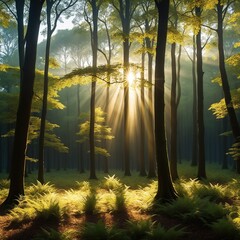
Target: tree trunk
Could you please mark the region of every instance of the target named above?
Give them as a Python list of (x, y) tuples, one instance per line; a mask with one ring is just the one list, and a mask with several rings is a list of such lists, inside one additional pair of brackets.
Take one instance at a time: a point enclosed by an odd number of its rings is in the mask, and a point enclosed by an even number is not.
[[(222, 153), (221, 151), (223, 161), (222, 162), (222, 169), (228, 169), (228, 159), (226, 153), (226, 146), (228, 145), (227, 142), (227, 138), (226, 136), (222, 136), (222, 142), (221, 140), (222, 145), (221, 143), (223, 151)], [(226, 132), (228, 127), (227, 125), (228, 125), (227, 119), (225, 118), (223, 119), (222, 120), (222, 132)]]
[[(106, 91), (106, 100), (105, 107), (106, 119), (105, 121), (108, 126), (108, 122), (109, 106), (109, 101), (110, 85), (110, 76), (108, 73), (107, 80), (108, 78), (107, 82), (108, 80)], [(104, 173), (109, 173), (109, 169), (108, 158), (106, 155), (104, 158)], [(104, 141), (104, 148), (107, 149), (108, 147), (107, 141), (105, 139)]]
[(25, 0), (17, 0), (15, 1), (16, 5), (17, 17), (18, 26), (17, 24), (18, 32), (18, 47), (19, 57), (20, 75), (20, 79), (22, 79), (22, 73), (24, 61), (24, 41), (25, 43), (24, 36), (24, 6)]
[[(205, 149), (204, 128), (204, 105), (203, 84), (203, 68), (202, 55), (201, 36), (201, 27), (196, 37), (197, 58), (197, 100), (198, 98), (197, 105), (197, 116), (198, 136), (198, 169), (197, 178), (200, 179), (205, 179), (206, 177), (205, 164)], [(196, 16), (200, 18), (201, 16), (201, 11), (202, 11), (200, 7), (196, 7), (195, 10)]]
[(155, 197), (156, 201), (160, 201), (164, 202), (174, 200), (177, 196), (177, 195), (173, 185), (169, 167), (168, 158), (166, 137), (165, 126), (165, 111), (164, 90), (165, 76), (164, 71), (165, 57), (166, 43), (168, 23), (169, 5), (169, 0), (163, 1), (159, 1), (155, 0), (156, 5), (158, 9), (158, 29), (157, 40), (156, 57), (155, 80), (155, 108), (154, 106), (155, 114), (155, 130), (156, 152), (157, 165), (158, 181), (158, 188), (157, 193)]
[(31, 0), (30, 4), (28, 26), (27, 30), (26, 39), (26, 48), (21, 81), (20, 88), (19, 103), (17, 113), (15, 132), (13, 151), (11, 166), (10, 185), (9, 192), (7, 198), (1, 206), (2, 207), (8, 207), (13, 204), (17, 203), (17, 199), (22, 195), (24, 195), (24, 185), (25, 163), (25, 157), (27, 144), (28, 130), (31, 111), (31, 107), (33, 95), (33, 90), (35, 75), (35, 70), (36, 54), (41, 12), (44, 1)]
[[(145, 163), (145, 124), (144, 120), (145, 116), (145, 89), (144, 85), (145, 85), (144, 81), (145, 57), (145, 53), (142, 53), (142, 60), (141, 65), (142, 63), (141, 70), (141, 92), (140, 111), (140, 157), (139, 155), (140, 161), (140, 176), (146, 176)], [(143, 42), (143, 47), (144, 49), (145, 45)]]
[(193, 50), (192, 69), (193, 87), (193, 96), (192, 115), (193, 128), (192, 139), (192, 157), (191, 166), (197, 166), (198, 160), (198, 156), (197, 152), (198, 148), (197, 137), (197, 90), (196, 67), (196, 51), (195, 36), (193, 36)]
[[(89, 134), (90, 154), (90, 179), (97, 179), (96, 175), (95, 150), (95, 138), (94, 134), (95, 124), (95, 105), (96, 85), (96, 77), (92, 77), (91, 92), (90, 113), (90, 129)], [(95, 74), (93, 75), (96, 75), (97, 61), (98, 41), (98, 13), (99, 9), (97, 5), (96, 0), (91, 1), (93, 20), (92, 18), (93, 24), (93, 28), (91, 41), (92, 43), (92, 54), (93, 54), (92, 58), (93, 60), (92, 65), (95, 70)]]
[[(152, 53), (148, 52), (148, 80), (149, 84), (148, 91), (148, 112), (147, 121), (148, 131), (147, 130), (148, 137), (147, 135), (148, 143), (148, 178), (154, 178), (156, 177), (156, 173), (155, 168), (156, 170), (156, 165), (154, 145), (154, 137), (153, 118), (153, 91), (152, 93), (153, 85), (152, 77), (153, 69), (153, 57)], [(147, 36), (146, 41), (146, 45), (148, 49), (154, 48), (153, 47), (153, 43)], [(145, 23), (145, 27), (147, 32), (151, 31), (150, 30), (149, 22), (146, 19)]]
[[(80, 143), (79, 150), (78, 168), (78, 170), (80, 173), (84, 173), (84, 169), (83, 154), (83, 143)], [(81, 112), (80, 107), (80, 87), (78, 84), (77, 89), (77, 107), (78, 117), (79, 117)]]
[(177, 109), (176, 96), (177, 80), (176, 61), (176, 43), (172, 43), (171, 48), (171, 56), (172, 64), (171, 62), (172, 68), (172, 77), (171, 96), (171, 135), (170, 142), (171, 140), (170, 149), (170, 167), (172, 179), (174, 180), (178, 179), (177, 164)]
[(48, 85), (49, 79), (48, 81), (49, 63), (50, 50), (51, 40), (51, 10), (52, 6), (50, 2), (47, 0), (47, 36), (45, 54), (45, 59), (44, 76), (44, 80), (43, 99), (42, 104), (41, 121), (40, 126), (39, 141), (39, 145), (38, 166), (38, 181), (42, 184), (44, 184), (44, 146), (45, 130), (46, 120), (47, 110), (48, 90)]
[[(223, 6), (219, 0), (217, 5), (218, 25), (217, 31), (218, 37), (218, 41), (219, 61), (219, 65), (222, 82), (222, 86), (224, 95), (225, 102), (229, 118), (233, 136), (235, 140), (236, 142), (240, 136), (240, 129), (238, 121), (235, 110), (233, 105), (232, 100), (228, 78), (225, 66), (224, 43), (223, 45), (223, 15), (222, 17), (223, 10)], [(236, 161), (236, 170), (240, 175), (240, 156)]]
[(124, 39), (123, 46), (123, 53), (124, 79), (125, 83), (124, 84), (124, 157), (125, 169), (124, 175), (127, 176), (131, 176), (130, 165), (130, 148), (129, 117), (129, 85), (127, 80), (127, 76), (129, 72), (129, 57), (130, 45), (129, 41), (130, 27), (130, 0), (126, 0), (125, 3), (125, 9), (123, 8), (121, 9), (121, 13), (122, 11), (121, 17), (123, 32), (126, 36)]

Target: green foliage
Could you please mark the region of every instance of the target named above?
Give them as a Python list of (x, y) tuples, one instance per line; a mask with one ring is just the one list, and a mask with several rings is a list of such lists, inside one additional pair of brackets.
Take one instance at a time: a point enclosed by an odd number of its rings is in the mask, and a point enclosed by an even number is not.
[(92, 192), (87, 196), (85, 198), (83, 209), (83, 210), (86, 214), (90, 214), (91, 215), (97, 212), (96, 206), (97, 200), (96, 194), (94, 191)]
[[(231, 76), (232, 79), (234, 77), (234, 73), (239, 79), (240, 77), (240, 73), (239, 69), (240, 63), (240, 55), (238, 52), (227, 59), (226, 58), (226, 63), (228, 64), (232, 75)], [(217, 118), (223, 118), (228, 115), (224, 98), (219, 101), (220, 102), (214, 103), (210, 106), (209, 110), (211, 110), (216, 117)], [(233, 106), (235, 109), (239, 109), (240, 107), (240, 88), (236, 88), (236, 89), (231, 90), (232, 102)], [(213, 79), (212, 82), (217, 83), (221, 86), (222, 86), (222, 81), (220, 77), (217, 77)]]
[(59, 63), (57, 61), (54, 57), (50, 57), (49, 60), (49, 68), (53, 69), (58, 68), (60, 67)]
[(240, 136), (235, 143), (234, 143), (230, 149), (229, 148), (228, 154), (230, 154), (233, 158), (234, 159), (236, 160), (239, 159), (240, 155)]
[(158, 239), (165, 240), (175, 240), (179, 239), (185, 235), (186, 235), (186, 231), (185, 233), (184, 228), (180, 228), (177, 226), (175, 226), (166, 230), (166, 229), (159, 224), (156, 225), (158, 226), (153, 227), (149, 233), (148, 239), (151, 240), (160, 240)]
[[(60, 152), (67, 153), (69, 148), (62, 143), (60, 138), (54, 133), (54, 129), (59, 128), (59, 125), (51, 123), (47, 120), (46, 119), (45, 132), (45, 143), (44, 141), (45, 147), (47, 147), (52, 148)], [(29, 131), (28, 144), (31, 144), (33, 140), (37, 139), (39, 137), (40, 131), (40, 125), (41, 119), (37, 117), (33, 116), (30, 119), (30, 123), (28, 133)], [(7, 133), (1, 136), (6, 137), (10, 137), (14, 136), (14, 130), (12, 129)]]
[(42, 228), (42, 232), (33, 237), (32, 240), (64, 240), (69, 240), (73, 239), (73, 237), (75, 233), (73, 231), (69, 231), (62, 233), (59, 232), (52, 228), (48, 228), (46, 229)]
[(229, 211), (220, 204), (216, 204), (211, 202), (210, 203), (208, 199), (201, 199), (197, 198), (193, 199), (187, 198), (181, 198), (181, 197), (171, 203), (168, 203), (164, 205), (160, 205), (159, 204), (158, 209), (160, 212), (172, 217), (176, 217), (186, 222), (195, 222), (208, 223), (216, 221), (219, 219), (223, 218), (228, 212)]
[(72, 85), (81, 84), (86, 84), (91, 82), (92, 80), (92, 76), (97, 77), (98, 80), (106, 82), (108, 78), (109, 74), (111, 76), (112, 82), (122, 82), (122, 76), (119, 77), (119, 70), (123, 68), (121, 64), (116, 64), (114, 65), (102, 65), (95, 68), (92, 67), (80, 68), (74, 70), (70, 73), (66, 75), (62, 79), (63, 81), (67, 81), (68, 82)]
[(76, 184), (77, 182), (78, 187), (81, 192), (86, 192), (91, 193), (89, 191), (91, 190), (91, 186), (89, 182), (86, 181), (80, 182), (77, 181)]
[[(115, 137), (112, 135), (111, 134), (111, 128), (106, 125), (105, 124), (105, 114), (100, 107), (99, 107), (95, 109), (95, 122), (94, 129), (95, 141), (95, 145), (98, 143), (101, 143), (102, 140), (111, 140)], [(78, 142), (84, 142), (88, 140), (89, 138), (90, 122), (88, 119), (89, 119), (89, 115), (83, 114), (87, 117), (87, 120), (79, 125), (80, 129), (78, 133), (76, 134), (80, 136), (80, 141)], [(95, 151), (96, 154), (100, 154), (104, 156), (109, 157), (110, 155), (106, 149), (100, 146), (95, 146)]]
[(141, 240), (148, 239), (147, 237), (149, 232), (150, 232), (153, 226), (153, 223), (149, 220), (142, 220), (140, 221), (128, 221), (126, 226), (128, 234), (132, 240)]
[(55, 193), (50, 193), (52, 194), (47, 194), (41, 195), (37, 194), (35, 197), (31, 196), (26, 196), (19, 199), (19, 204), (13, 209), (10, 212), (11, 221), (14, 222), (20, 222), (28, 220), (39, 219), (47, 221), (58, 221), (62, 218), (63, 214), (62, 209), (60, 206), (59, 198), (58, 197)]
[(86, 223), (84, 227), (81, 230), (80, 235), (81, 239), (86, 240), (90, 240), (88, 239), (95, 240), (130, 240), (130, 239), (123, 230), (112, 227), (106, 227), (104, 223), (102, 221), (98, 221), (95, 225), (95, 223)]
[(10, 17), (9, 13), (7, 13), (4, 9), (0, 9), (0, 24), (2, 27), (6, 28), (9, 26), (11, 19), (11, 15)]
[(43, 195), (53, 193), (56, 191), (56, 188), (48, 182), (49, 183), (43, 184), (42, 184), (38, 181), (37, 180), (37, 184), (32, 184), (27, 188), (26, 189), (26, 194), (29, 195), (35, 196), (38, 195)]
[(104, 177), (103, 186), (105, 188), (109, 190), (118, 190), (118, 189), (123, 187), (123, 185), (120, 180), (120, 179), (115, 176), (115, 174), (111, 176), (109, 175), (106, 177)]
[[(15, 122), (17, 107), (19, 87), (19, 68), (0, 64), (0, 86), (3, 91), (0, 91), (0, 109), (2, 113), (0, 117), (0, 122), (7, 123), (13, 123)], [(59, 97), (58, 92), (64, 87), (59, 82), (59, 78), (55, 76), (49, 75), (49, 82), (48, 105), (48, 110), (57, 109), (63, 109), (64, 105), (59, 101)], [(55, 129), (59, 127), (57, 124), (50, 123), (49, 121), (46, 121), (45, 146), (49, 147), (54, 148), (58, 151), (63, 152), (68, 152), (68, 148), (62, 143), (60, 139), (54, 132)], [(32, 107), (32, 113), (38, 113), (41, 111), (43, 90), (43, 72), (36, 69), (36, 74), (34, 86), (34, 93)], [(39, 137), (40, 122), (40, 118), (35, 116), (31, 116), (29, 128), (28, 140), (28, 144)], [(14, 129), (3, 135), (5, 137), (14, 136)]]
[(115, 192), (115, 205), (114, 212), (123, 212), (121, 213), (127, 212), (126, 199), (125, 195), (125, 191), (123, 190), (119, 190)]
[(6, 199), (6, 198), (8, 194), (9, 184), (10, 186), (10, 181), (6, 179), (1, 179), (0, 182), (0, 201)]
[[(228, 113), (227, 112), (226, 103), (225, 105), (225, 100), (223, 97), (219, 102), (211, 104), (209, 110), (211, 110), (218, 120), (219, 119), (226, 117)], [(232, 98), (232, 102), (235, 109), (239, 109), (240, 107), (240, 99), (239, 95), (240, 89), (235, 89), (231, 91)]]
[(184, 37), (182, 33), (177, 30), (177, 29), (173, 27), (169, 27), (168, 32), (168, 42), (172, 44), (173, 43), (175, 43), (182, 44), (184, 40)]
[(232, 189), (227, 186), (219, 185), (221, 184), (201, 183), (200, 181), (196, 180), (184, 181), (182, 180), (177, 188), (179, 189), (179, 192), (181, 196), (193, 198), (207, 199), (210, 201), (219, 203), (220, 202), (228, 202), (234, 195), (234, 193)]
[(230, 219), (220, 219), (217, 221), (212, 223), (210, 226), (217, 238), (222, 239), (230, 239), (235, 240), (239, 239), (240, 235), (240, 233), (239, 226), (238, 226)]
[(0, 182), (0, 189), (8, 189), (10, 185), (10, 181), (7, 179), (1, 179)]

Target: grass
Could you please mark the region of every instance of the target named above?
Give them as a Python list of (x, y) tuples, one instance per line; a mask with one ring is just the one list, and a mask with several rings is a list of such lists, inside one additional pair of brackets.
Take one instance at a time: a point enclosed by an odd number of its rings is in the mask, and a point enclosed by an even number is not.
[[(163, 204), (154, 209), (152, 203), (157, 190), (157, 181), (141, 177), (135, 172), (132, 177), (123, 177), (120, 171), (113, 175), (98, 174), (99, 180), (89, 180), (87, 174), (80, 174), (72, 170), (48, 173), (46, 175), (47, 184), (42, 185), (33, 179), (34, 175), (29, 176), (26, 183), (25, 196), (20, 198), (19, 203), (7, 216), (10, 222), (18, 224), (28, 222), (32, 222), (40, 220), (44, 222), (58, 222), (65, 226), (66, 219), (82, 219), (80, 225), (76, 225), (73, 231), (70, 224), (67, 229), (44, 228), (35, 235), (33, 239), (60, 239), (67, 240), (70, 235), (72, 239), (105, 239), (129, 239), (178, 239), (190, 233), (185, 228), (193, 224), (199, 229), (203, 227), (214, 234), (215, 238), (238, 239), (240, 231), (240, 217), (239, 196), (240, 177), (228, 170), (226, 175), (217, 173), (223, 171), (212, 165), (209, 174), (209, 180), (204, 182), (195, 180), (188, 172), (191, 167), (180, 165), (179, 174), (183, 176), (175, 185), (180, 197), (171, 203)], [(0, 200), (4, 200), (8, 193), (9, 181), (2, 179), (0, 183)], [(164, 226), (161, 221), (154, 222), (152, 214), (156, 214), (176, 223)], [(105, 221), (94, 221), (105, 216), (109, 219)]]

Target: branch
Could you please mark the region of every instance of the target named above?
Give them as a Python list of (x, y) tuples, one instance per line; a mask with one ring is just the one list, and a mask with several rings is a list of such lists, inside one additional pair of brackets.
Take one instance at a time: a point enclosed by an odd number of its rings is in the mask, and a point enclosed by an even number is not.
[(98, 48), (98, 51), (103, 54), (103, 55), (107, 62), (108, 64), (108, 59), (106, 53), (102, 50)]
[(230, 5), (234, 3), (236, 0), (229, 0), (226, 6), (223, 10), (223, 15), (222, 19), (225, 19), (226, 14), (228, 9)]
[(217, 32), (217, 29), (216, 29), (204, 24), (202, 24), (202, 26), (211, 30)]
[(208, 43), (211, 36), (211, 34), (210, 34), (207, 39), (205, 43), (204, 44), (201, 49), (204, 49), (207, 44)]
[(188, 52), (185, 47), (183, 47), (188, 57), (191, 61), (192, 63), (193, 61), (193, 59)]
[(78, 0), (71, 0), (66, 7), (59, 11), (58, 10), (60, 3), (61, 0), (59, 0), (56, 5), (55, 8), (55, 12), (56, 16), (52, 30), (52, 34), (54, 32), (57, 26), (57, 22), (62, 14), (64, 12), (76, 4)]

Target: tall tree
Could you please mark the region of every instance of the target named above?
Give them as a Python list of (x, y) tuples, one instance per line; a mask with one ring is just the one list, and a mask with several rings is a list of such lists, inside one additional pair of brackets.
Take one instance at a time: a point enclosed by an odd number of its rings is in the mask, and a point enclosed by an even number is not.
[(90, 179), (96, 179), (95, 158), (95, 143), (94, 136), (95, 114), (95, 106), (96, 84), (96, 80), (97, 82), (96, 73), (97, 66), (98, 46), (98, 21), (99, 9), (103, 1), (99, 0), (88, 0), (87, 2), (90, 4), (92, 12), (92, 20), (90, 21), (88, 14), (87, 16), (86, 7), (85, 10), (85, 19), (89, 25), (90, 29), (91, 36), (92, 58), (92, 66), (95, 72), (93, 75), (91, 86), (91, 90), (90, 111), (90, 126), (89, 134), (90, 156)]
[[(225, 102), (229, 118), (233, 136), (236, 142), (238, 142), (240, 138), (240, 128), (239, 124), (233, 104), (229, 83), (228, 77), (225, 65), (224, 43), (223, 34), (223, 25), (224, 19), (228, 10), (230, 6), (234, 1), (227, 0), (225, 6), (222, 2), (222, 1), (218, 0), (217, 7), (216, 5), (218, 22), (217, 31), (218, 39), (219, 65), (223, 91), (224, 95)], [(240, 175), (240, 158), (237, 158), (236, 163), (236, 167), (237, 173), (239, 173)]]
[(170, 201), (176, 198), (177, 194), (175, 190), (173, 185), (169, 167), (168, 158), (166, 137), (165, 126), (165, 104), (164, 97), (165, 89), (164, 91), (165, 83), (165, 75), (164, 71), (165, 67), (165, 60), (166, 42), (168, 25), (169, 7), (169, 0), (155, 0), (156, 6), (158, 10), (158, 29), (157, 40), (156, 57), (155, 80), (155, 104), (154, 108), (155, 112), (155, 130), (156, 152), (157, 165), (158, 181), (158, 189), (155, 198), (158, 201)]
[(187, 54), (192, 63), (192, 75), (193, 89), (193, 93), (192, 112), (192, 153), (191, 166), (197, 166), (198, 160), (197, 147), (198, 149), (197, 138), (197, 90), (196, 67), (196, 37), (193, 33), (192, 43), (193, 49), (192, 55), (191, 57), (187, 51), (186, 52)]
[[(46, 118), (47, 114), (48, 90), (48, 86), (49, 78), (48, 80), (49, 70), (50, 49), (51, 43), (51, 38), (57, 26), (58, 21), (61, 15), (68, 9), (74, 5), (77, 1), (78, 0), (71, 0), (67, 3), (60, 3), (63, 1), (59, 0), (46, 0), (46, 4), (47, 30), (46, 48), (45, 53), (45, 57), (44, 78), (44, 82), (43, 99), (42, 103), (41, 122), (40, 126), (39, 143), (38, 169), (38, 181), (42, 183), (43, 185), (44, 181), (44, 146), (45, 130)], [(54, 17), (52, 12), (53, 11), (54, 8)], [(52, 18), (54, 18), (53, 20), (52, 22)]]
[[(170, 149), (170, 168), (173, 181), (174, 180), (178, 179), (177, 162), (177, 138), (178, 134), (177, 127), (178, 123), (177, 114), (177, 110), (180, 99), (180, 66), (181, 48), (182, 36), (178, 30), (179, 21), (179, 17), (178, 8), (182, 1), (173, 0), (173, 7), (171, 17), (170, 19), (171, 23), (171, 28), (169, 40), (171, 43), (171, 69), (172, 73), (171, 94), (171, 103), (170, 101), (171, 109), (171, 116)], [(176, 55), (177, 43), (179, 44), (179, 52), (178, 60)]]
[[(40, 22), (40, 17), (43, 4), (45, 0), (31, 0), (30, 3), (28, 24), (26, 36), (26, 44), (23, 65), (22, 65), (20, 90), (15, 132), (13, 151), (12, 159), (11, 163), (10, 186), (8, 195), (6, 199), (1, 206), (3, 208), (8, 207), (15, 203), (17, 203), (17, 199), (22, 195), (24, 195), (24, 184), (25, 162), (26, 147), (27, 145), (28, 131), (31, 109), (32, 100), (33, 96), (33, 89), (35, 74), (35, 67), (38, 37)], [(25, 1), (15, 0), (18, 13), (20, 9), (20, 17), (24, 8)]]
[(144, 24), (146, 35), (145, 39), (148, 61), (147, 65), (148, 73), (147, 80), (148, 78), (148, 95), (147, 100), (148, 98), (147, 107), (148, 105), (147, 112), (147, 124), (148, 128), (147, 135), (147, 144), (148, 152), (147, 150), (148, 166), (148, 178), (152, 178), (156, 177), (156, 164), (154, 144), (154, 139), (153, 116), (153, 67), (154, 47), (156, 31), (155, 32), (156, 24), (156, 11), (154, 3), (151, 1), (143, 1), (141, 4), (144, 13), (143, 18), (144, 16)]
[(114, 7), (118, 13), (120, 17), (122, 27), (123, 41), (123, 66), (124, 70), (123, 74), (124, 78), (124, 166), (125, 170), (124, 174), (125, 176), (129, 176), (131, 175), (130, 166), (130, 151), (129, 120), (129, 85), (127, 79), (127, 78), (129, 71), (129, 63), (130, 45), (130, 41), (129, 37), (131, 28), (131, 20), (137, 6), (136, 1), (126, 0), (119, 0), (117, 1), (111, 1)]
[[(202, 49), (201, 29), (201, 25), (200, 24), (199, 29), (199, 30), (196, 37), (197, 67), (197, 123), (198, 133), (197, 131), (198, 137), (198, 171), (197, 175), (198, 179), (201, 179), (206, 178), (205, 159), (205, 143), (204, 132), (205, 134), (204, 125), (204, 104), (203, 83), (203, 70)], [(197, 6), (195, 8), (195, 13), (199, 20), (201, 19), (202, 9), (201, 7)]]
[[(107, 63), (107, 66), (110, 67), (112, 58), (112, 51), (114, 47), (114, 46), (112, 43), (110, 33), (109, 18), (112, 11), (111, 12), (110, 6), (107, 6), (108, 4), (105, 6), (104, 7), (104, 14), (102, 11), (101, 18), (99, 18), (99, 20), (103, 25), (106, 33), (107, 41), (107, 50), (103, 51), (105, 50), (99, 48), (98, 51), (103, 54), (104, 57)], [(106, 88), (106, 95), (105, 106), (106, 120), (105, 118), (106, 124), (108, 124), (109, 118), (109, 113), (110, 115), (109, 108), (109, 98), (110, 94), (111, 78), (110, 73), (107, 73)], [(105, 156), (104, 163), (104, 173), (109, 173), (109, 169), (108, 156)], [(104, 148), (107, 149), (107, 142), (105, 139), (103, 143), (104, 144)], [(105, 7), (107, 7), (108, 10), (106, 14)]]

